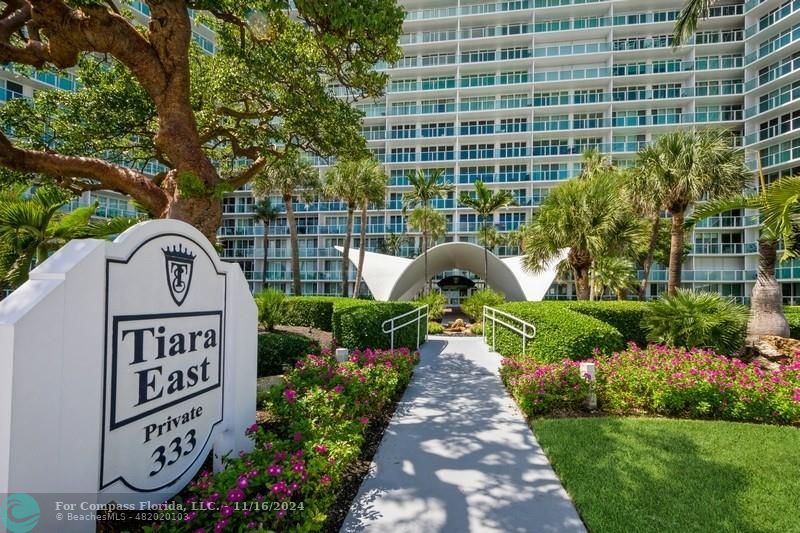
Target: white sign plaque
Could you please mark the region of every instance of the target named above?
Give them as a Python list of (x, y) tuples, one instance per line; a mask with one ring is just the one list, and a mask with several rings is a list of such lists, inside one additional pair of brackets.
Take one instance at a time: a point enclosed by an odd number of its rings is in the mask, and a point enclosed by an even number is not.
[[(178, 493), (189, 482), (213, 450), (218, 467), (222, 455), (246, 450), (251, 444), (244, 431), (255, 420), (257, 318), (255, 306), (246, 281), (238, 265), (222, 262), (207, 239), (187, 223), (161, 220), (142, 223), (124, 233), (112, 243), (98, 240), (72, 241), (31, 273), (30, 280), (0, 304), (0, 493), (91, 493), (95, 502), (161, 502)], [(82, 530), (81, 525), (55, 524), (60, 529)]]

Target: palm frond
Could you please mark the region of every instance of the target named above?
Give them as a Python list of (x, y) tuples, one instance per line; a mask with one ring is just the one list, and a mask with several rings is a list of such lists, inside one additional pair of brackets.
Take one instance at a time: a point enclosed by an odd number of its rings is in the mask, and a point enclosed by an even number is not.
[(758, 193), (752, 193), (750, 194), (737, 194), (721, 197), (711, 199), (695, 207), (691, 215), (685, 221), (686, 226), (690, 228), (699, 222), (709, 217), (719, 215), (730, 210), (751, 208), (756, 209), (762, 205)]
[(693, 36), (696, 30), (699, 20), (708, 17), (711, 5), (715, 2), (712, 0), (687, 0), (675, 23), (673, 33), (673, 40), (674, 46), (679, 46), (683, 44)]

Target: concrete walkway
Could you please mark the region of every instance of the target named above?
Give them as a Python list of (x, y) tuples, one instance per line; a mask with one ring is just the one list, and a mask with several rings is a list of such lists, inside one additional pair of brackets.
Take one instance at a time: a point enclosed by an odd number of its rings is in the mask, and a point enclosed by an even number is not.
[(497, 374), (500, 358), (489, 353), (481, 338), (431, 337), (422, 349), (422, 359), (388, 428), (374, 460), (373, 473), (363, 482), (341, 532), (371, 531), (384, 533), (475, 532), (535, 532), (586, 531), (573, 505), (512, 399), (505, 390)]

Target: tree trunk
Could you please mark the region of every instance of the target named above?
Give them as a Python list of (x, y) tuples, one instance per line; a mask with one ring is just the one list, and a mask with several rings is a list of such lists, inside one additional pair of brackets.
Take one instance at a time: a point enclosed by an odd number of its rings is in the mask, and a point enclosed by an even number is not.
[(484, 248), (484, 259), (485, 263), (484, 280), (486, 288), (488, 288), (489, 284), (488, 275), (488, 249), (485, 245)]
[(293, 199), (291, 195), (284, 195), (283, 198), (286, 210), (287, 222), (290, 234), (291, 260), (292, 282), (293, 294), (299, 296), (302, 292), (300, 274), (300, 264), (297, 229), (292, 203)]
[(668, 288), (668, 294), (672, 296), (676, 294), (681, 282), (684, 240), (684, 210), (671, 212), (672, 217), (671, 224), (671, 239), (669, 269)]
[(751, 304), (750, 319), (748, 323), (747, 335), (749, 342), (765, 335), (772, 335), (789, 338), (790, 330), (784, 314), (783, 307), (781, 285), (774, 276), (777, 252), (777, 240), (760, 239), (759, 244), (759, 269), (758, 276), (751, 295)]
[(588, 268), (573, 268), (573, 274), (575, 278), (576, 294), (578, 300), (590, 300), (590, 289), (589, 272)]
[(270, 222), (269, 220), (264, 220), (264, 232), (263, 249), (264, 255), (263, 259), (262, 276), (262, 290), (267, 288), (268, 257), (269, 232)]
[(423, 230), (422, 235), (422, 242), (424, 257), (425, 283), (423, 291), (425, 295), (429, 293), (431, 288), (430, 283), (428, 272), (428, 253), (427, 236), (427, 232)]
[(161, 218), (180, 220), (194, 226), (206, 236), (213, 245), (217, 239), (216, 235), (222, 218), (222, 207), (219, 199), (212, 197), (197, 197), (183, 198), (177, 183), (174, 178), (176, 171), (170, 171), (170, 176), (164, 182), (163, 187), (167, 193), (167, 206), (165, 211), (161, 214)]
[(652, 221), (652, 226), (647, 253), (643, 266), (643, 278), (640, 283), (638, 291), (638, 299), (642, 301), (646, 300), (647, 290), (650, 273), (652, 266), (655, 250), (658, 240), (660, 229), (660, 218), (657, 212)]
[(354, 213), (354, 205), (348, 205), (346, 228), (346, 233), (343, 248), (342, 279), (342, 297), (349, 297), (348, 285), (349, 271), (350, 264), (349, 253), (351, 242)]
[[(36, 252), (35, 257), (36, 255), (35, 267), (37, 267), (47, 260), (49, 253), (43, 243), (36, 248)], [(29, 264), (28, 271), (32, 270)]]
[(576, 295), (578, 300), (589, 300), (591, 292), (590, 285), (590, 272), (592, 265), (592, 259), (589, 253), (586, 251), (572, 248), (568, 253), (567, 260), (572, 270), (575, 284)]
[(354, 291), (353, 296), (354, 298), (358, 297), (360, 290), (363, 267), (365, 257), (366, 235), (366, 224), (368, 208), (368, 203), (364, 202), (362, 206), (361, 215), (361, 219), (362, 219), (360, 235), (361, 244), (359, 250), (359, 256)]

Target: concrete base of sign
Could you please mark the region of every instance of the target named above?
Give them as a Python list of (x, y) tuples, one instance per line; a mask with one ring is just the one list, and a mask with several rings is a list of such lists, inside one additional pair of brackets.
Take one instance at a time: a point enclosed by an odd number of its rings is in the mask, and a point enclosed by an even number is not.
[[(244, 430), (255, 421), (257, 313), (248, 285), (238, 265), (222, 262), (207, 239), (194, 228), (182, 222), (161, 220), (141, 223), (125, 232), (114, 243), (98, 240), (77, 240), (69, 243), (31, 273), (30, 280), (0, 303), (0, 494), (27, 493), (41, 501), (40, 531), (95, 531), (95, 523), (59, 521), (52, 505), (59, 495), (93, 504), (100, 502), (160, 503), (180, 491), (195, 475), (212, 449), (216, 457), (249, 449), (251, 443)], [(192, 316), (209, 308), (222, 324), (219, 362), (220, 418), (209, 428), (194, 409), (196, 417), (178, 432), (184, 437), (183, 453), (166, 457), (162, 477), (152, 474), (155, 444), (169, 449), (173, 434), (156, 443), (156, 429), (149, 431), (150, 443), (138, 433), (165, 423), (164, 432), (175, 426), (167, 421), (203, 401), (202, 394), (168, 396), (167, 381), (163, 382), (164, 401), (152, 402), (153, 408), (140, 412), (125, 379), (135, 385), (137, 377), (123, 373), (133, 364), (124, 360), (114, 368), (117, 346), (108, 325), (117, 321), (179, 316), (191, 326)], [(169, 288), (170, 268), (165, 248), (175, 243), (192, 248), (195, 273), (183, 271), (187, 285), (174, 284), (188, 294), (177, 295)], [(114, 401), (120, 418), (130, 414), (134, 421), (130, 427), (136, 438), (121, 447), (108, 445), (111, 428), (104, 413), (109, 401), (109, 382), (118, 388)], [(192, 363), (192, 350), (175, 348), (176, 339), (161, 364), (171, 383), (182, 365)], [(204, 269), (223, 279), (220, 301), (204, 295)], [(110, 473), (118, 479), (104, 484), (103, 456), (115, 455), (115, 464), (124, 464), (124, 471)], [(110, 262), (121, 264), (117, 273), (126, 289), (109, 288)], [(153, 485), (145, 490), (133, 489), (124, 476), (134, 477), (137, 472)], [(199, 370), (189, 366), (180, 383), (187, 388)], [(185, 431), (195, 430), (198, 437), (191, 454)], [(156, 386), (143, 379), (138, 388), (151, 387), (152, 400), (158, 398)], [(155, 324), (149, 346), (157, 344)], [(204, 430), (209, 437), (198, 438)]]
[(337, 348), (335, 352), (335, 356), (338, 362), (343, 362), (347, 361), (349, 356), (349, 352), (347, 348)]

